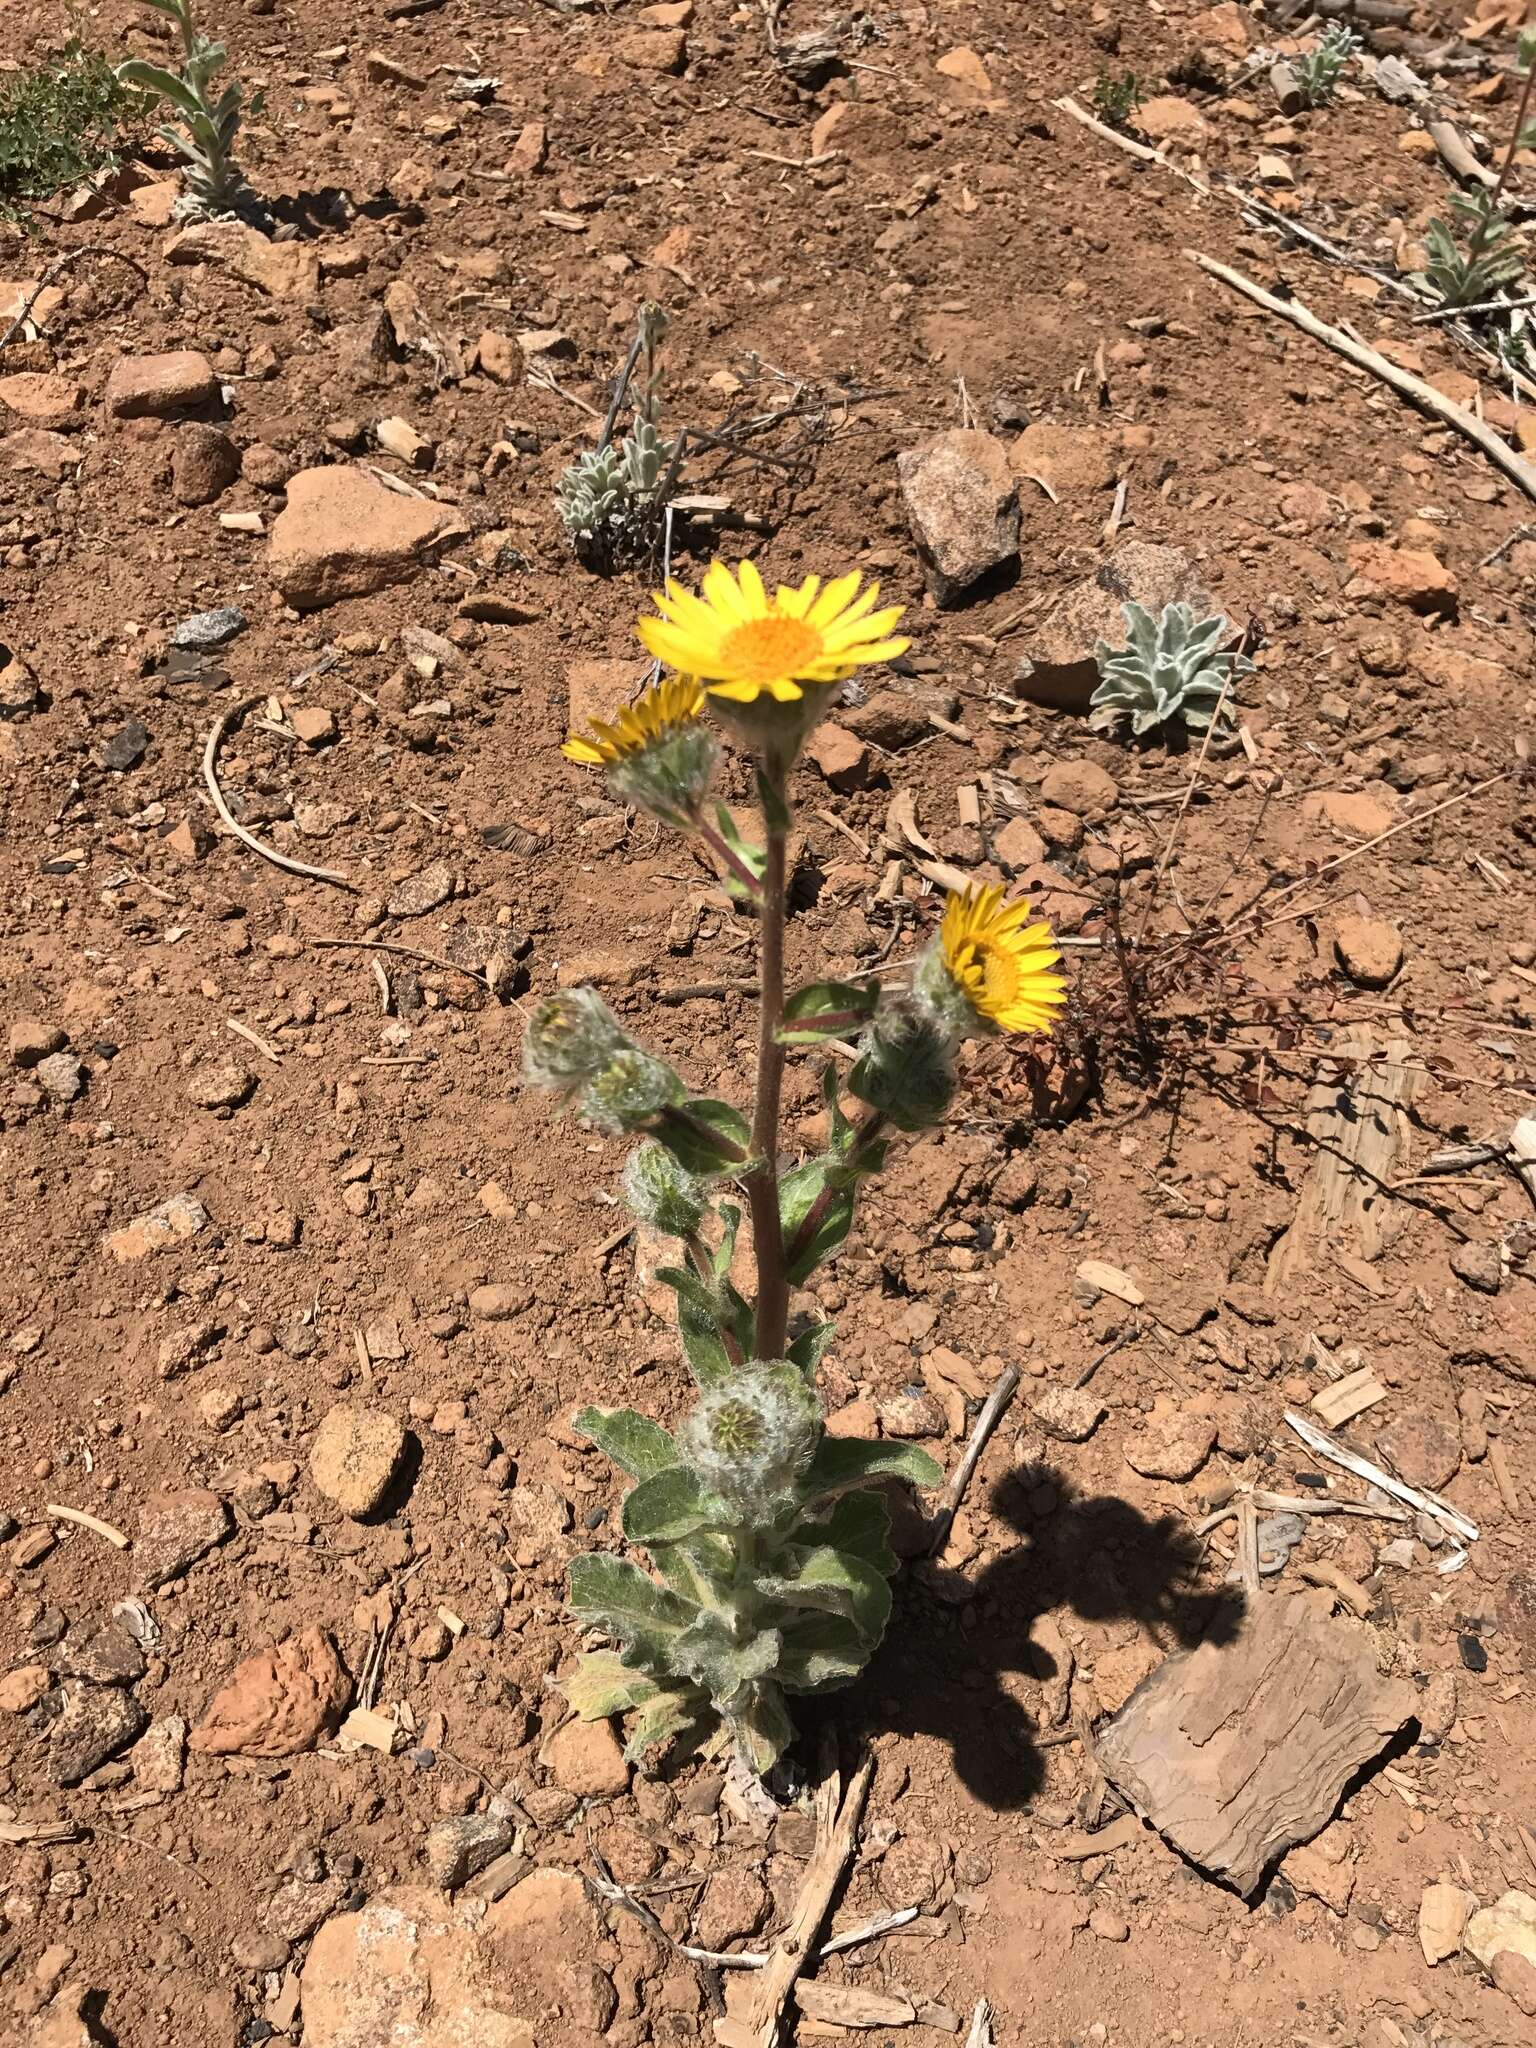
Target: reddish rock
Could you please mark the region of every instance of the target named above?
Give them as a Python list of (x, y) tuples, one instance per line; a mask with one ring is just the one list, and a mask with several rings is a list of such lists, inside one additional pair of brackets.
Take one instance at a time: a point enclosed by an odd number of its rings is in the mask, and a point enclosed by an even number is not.
[(992, 836), (991, 847), (996, 859), (1011, 869), (1034, 867), (1044, 863), (1048, 849), (1045, 841), (1029, 821), (1021, 817), (1013, 817)]
[(562, 1789), (580, 1798), (604, 1799), (616, 1797), (628, 1790), (629, 1768), (611, 1724), (605, 1720), (586, 1722), (574, 1719), (567, 1721), (542, 1748), (540, 1759)]
[(58, 433), (39, 428), (24, 428), (0, 437), (0, 458), (9, 468), (41, 475), (52, 481), (61, 481), (77, 469), (84, 458), (84, 448), (78, 448)]
[(82, 387), (72, 380), (52, 373), (20, 372), (0, 377), (0, 419), (6, 411), (38, 427), (64, 429), (81, 424), (85, 395)]
[(573, 733), (585, 733), (596, 720), (612, 721), (616, 713), (639, 694), (650, 671), (649, 661), (625, 659), (588, 659), (568, 664), (565, 673), (567, 700), (567, 730)]
[(503, 1976), (499, 1958), (482, 1925), (482, 1902), (450, 1903), (438, 1892), (425, 1887), (393, 1887), (373, 1897), (361, 1912), (336, 1915), (319, 1928), (310, 1945), (302, 1973), (303, 2048), (377, 2048), (386, 2041), (407, 2048), (534, 2048), (540, 2031), (533, 2024), (549, 2005), (549, 1996), (536, 1994), (520, 2005)]
[(206, 356), (195, 350), (178, 350), (155, 355), (119, 358), (110, 371), (105, 390), (106, 409), (115, 418), (165, 417), (200, 410), (215, 402), (220, 394), (219, 380)]
[(202, 1721), (189, 1738), (191, 1749), (207, 1754), (288, 1757), (309, 1749), (338, 1722), (350, 1696), (351, 1685), (328, 1634), (312, 1627), (244, 1660), (212, 1700)]
[(1061, 497), (1082, 496), (1112, 487), (1116, 479), (1116, 463), (1111, 441), (1103, 430), (1089, 426), (1071, 426), (1042, 421), (1031, 424), (1014, 442), (1009, 452), (1009, 463), (1017, 477), (1042, 479)]
[(1080, 760), (1057, 762), (1044, 776), (1040, 793), (1042, 803), (1080, 817), (1089, 817), (1112, 808), (1118, 802), (1119, 790), (1116, 781), (1109, 772), (1092, 761)]
[(1128, 1465), (1143, 1476), (1179, 1481), (1190, 1479), (1202, 1467), (1214, 1447), (1218, 1428), (1213, 1417), (1159, 1401), (1145, 1424), (1128, 1438), (1123, 1451)]
[(524, 370), (524, 359), (521, 351), (513, 339), (500, 331), (488, 329), (481, 333), (475, 351), (477, 367), (497, 384), (508, 385), (521, 381)]
[(193, 1488), (152, 1497), (143, 1511), (133, 1551), (141, 1588), (155, 1588), (180, 1575), (230, 1534), (232, 1524), (228, 1509), (221, 1497), (207, 1489)]
[(304, 706), (294, 710), (290, 715), (289, 722), (297, 738), (306, 746), (315, 747), (331, 744), (337, 739), (339, 730), (335, 714), (325, 706)]
[(1454, 1478), (1461, 1460), (1461, 1439), (1458, 1421), (1454, 1414), (1413, 1407), (1400, 1415), (1376, 1433), (1376, 1450), (1392, 1470), (1411, 1485), (1438, 1492)]
[(542, 168), (547, 151), (548, 140), (546, 123), (539, 121), (533, 121), (525, 124), (519, 132), (504, 168), (508, 175), (526, 177), (533, 175)]
[(1309, 821), (1326, 823), (1344, 836), (1357, 842), (1375, 838), (1396, 823), (1397, 813), (1392, 804), (1368, 792), (1349, 792), (1330, 790), (1307, 795), (1302, 801), (1302, 816)]
[(1334, 952), (1340, 966), (1358, 985), (1373, 989), (1385, 989), (1395, 978), (1403, 965), (1404, 951), (1402, 937), (1395, 927), (1383, 920), (1351, 913), (1339, 919), (1333, 939)]
[(981, 578), (1016, 557), (1019, 543), (1019, 515), (1015, 482), (1003, 445), (992, 435), (976, 429), (954, 429), (931, 436), (899, 455), (897, 464), (912, 534), (924, 561), (930, 587), (941, 605), (953, 603)]
[(212, 503), (240, 475), (241, 456), (229, 437), (212, 425), (193, 421), (178, 428), (172, 450), (172, 491), (178, 503), (191, 507)]
[(52, 1681), (47, 1670), (42, 1665), (23, 1665), (0, 1676), (0, 1713), (19, 1715), (30, 1711), (49, 1692)]
[(273, 579), (285, 601), (300, 611), (322, 608), (346, 598), (363, 596), (415, 578), (440, 546), (468, 532), (456, 509), (424, 499), (406, 498), (384, 488), (358, 467), (338, 466), (302, 470), (289, 483), (286, 507), (272, 524), (268, 560)]
[(807, 743), (806, 754), (833, 789), (846, 792), (864, 787), (868, 780), (870, 764), (869, 748), (862, 739), (836, 723), (827, 723), (818, 728)]
[(1153, 143), (1169, 149), (1199, 150), (1211, 133), (1209, 124), (1194, 104), (1177, 96), (1159, 95), (1145, 100), (1130, 117), (1134, 126)]
[(1354, 576), (1344, 592), (1347, 598), (1379, 597), (1421, 614), (1451, 617), (1456, 616), (1459, 589), (1455, 578), (1433, 553), (1423, 549), (1395, 547), (1385, 542), (1369, 541), (1351, 546), (1348, 559)]
[(666, 75), (679, 73), (684, 69), (687, 58), (686, 33), (679, 29), (636, 29), (620, 37), (614, 45), (614, 53), (625, 66), (639, 71)]

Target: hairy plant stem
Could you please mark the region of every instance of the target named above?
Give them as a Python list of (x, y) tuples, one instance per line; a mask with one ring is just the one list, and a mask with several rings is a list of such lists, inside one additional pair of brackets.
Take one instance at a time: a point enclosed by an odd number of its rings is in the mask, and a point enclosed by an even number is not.
[(695, 820), (695, 827), (700, 837), (716, 856), (734, 879), (743, 889), (754, 904), (760, 904), (762, 885), (752, 871), (736, 854), (721, 835), (703, 819)]
[[(786, 833), (765, 813), (766, 861), (760, 896), (760, 1008), (758, 1058), (751, 1145), (756, 1165), (746, 1181), (757, 1271), (756, 1352), (760, 1359), (782, 1358), (787, 1334), (789, 1291), (780, 1213), (778, 1154), (781, 1091), (786, 1049), (778, 1042), (784, 1007), (784, 933), (786, 913)], [(786, 761), (771, 754), (763, 762), (763, 772), (781, 815), (785, 804)]]

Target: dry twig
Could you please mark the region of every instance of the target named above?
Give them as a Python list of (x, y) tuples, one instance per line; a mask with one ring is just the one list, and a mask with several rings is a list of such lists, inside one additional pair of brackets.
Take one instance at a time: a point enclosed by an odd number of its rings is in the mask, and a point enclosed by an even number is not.
[(307, 864), (267, 846), (235, 818), (218, 784), (216, 773), (217, 756), (224, 739), (237, 721), (264, 699), (264, 694), (255, 694), (239, 701), (227, 709), (213, 725), (204, 749), (202, 767), (203, 776), (218, 815), (232, 834), (260, 856), (280, 868), (307, 878), (331, 883), (355, 893), (355, 885), (343, 874)]

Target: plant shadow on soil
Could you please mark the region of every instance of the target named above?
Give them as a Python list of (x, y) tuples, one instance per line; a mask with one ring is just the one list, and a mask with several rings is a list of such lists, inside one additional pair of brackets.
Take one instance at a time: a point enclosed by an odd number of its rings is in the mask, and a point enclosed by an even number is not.
[[(1234, 1636), (1245, 1609), (1242, 1591), (1234, 1586), (1196, 1588), (1203, 1545), (1172, 1515), (1151, 1520), (1118, 1496), (1081, 1496), (1062, 1472), (1044, 1464), (1020, 1467), (995, 1485), (986, 1504), (992, 1517), (1020, 1537), (972, 1577), (940, 1569), (925, 1585), (918, 1567), (908, 1566), (896, 1583), (897, 1606), (883, 1647), (855, 1688), (828, 1699), (827, 1708), (848, 1738), (866, 1740), (884, 1731), (939, 1737), (950, 1746), (956, 1773), (975, 1798), (999, 1811), (1024, 1807), (1043, 1787), (1045, 1766), (1039, 1722), (1045, 1692), (1057, 1674), (1052, 1657), (1028, 1640), (1038, 1618), (1064, 1610), (1092, 1623), (1136, 1622), (1165, 1654)], [(1055, 1506), (1042, 1512), (1042, 1488), (1055, 1493)]]

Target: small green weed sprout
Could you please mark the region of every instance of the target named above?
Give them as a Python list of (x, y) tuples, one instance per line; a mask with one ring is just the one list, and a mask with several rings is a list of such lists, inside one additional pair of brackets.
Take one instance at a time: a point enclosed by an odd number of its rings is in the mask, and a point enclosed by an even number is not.
[(1209, 726), (1230, 680), (1251, 670), (1252, 664), (1241, 654), (1217, 652), (1231, 628), (1222, 614), (1198, 619), (1187, 603), (1170, 604), (1157, 618), (1136, 602), (1122, 605), (1129, 645), (1118, 649), (1102, 639), (1094, 648), (1101, 679), (1090, 699), (1093, 727), (1110, 731), (1127, 719), (1136, 738), (1170, 723), (1201, 732)]
[(1363, 46), (1363, 38), (1336, 22), (1326, 30), (1313, 50), (1293, 63), (1291, 69), (1306, 107), (1314, 109), (1331, 104), (1348, 62)]
[(0, 78), (0, 220), (25, 221), (29, 202), (43, 201), (116, 161), (119, 135), (143, 123), (148, 102), (121, 78), (106, 58), (71, 39), (57, 62)]
[(1521, 285), (1525, 271), (1525, 251), (1510, 214), (1485, 188), (1451, 194), (1452, 221), (1432, 219), (1425, 233), (1425, 247), (1429, 260), (1426, 279), (1442, 308), (1485, 306)]
[(188, 194), (182, 210), (198, 214), (226, 214), (238, 211), (250, 194), (233, 160), (232, 151), (246, 105), (239, 81), (230, 82), (215, 99), (213, 81), (226, 62), (225, 46), (208, 40), (196, 29), (191, 0), (147, 0), (147, 4), (174, 21), (182, 39), (182, 70), (178, 72), (135, 58), (119, 66), (118, 78), (160, 98), (174, 110), (178, 123), (163, 125), (158, 132), (185, 159)]
[(1144, 97), (1138, 76), (1134, 70), (1128, 69), (1122, 74), (1101, 71), (1095, 83), (1092, 96), (1094, 106), (1099, 116), (1106, 124), (1118, 128), (1126, 124)]
[[(942, 1470), (918, 1445), (828, 1435), (815, 1380), (835, 1328), (809, 1314), (791, 1323), (792, 1296), (847, 1239), (862, 1183), (881, 1170), (893, 1141), (941, 1121), (956, 1090), (956, 1050), (968, 1036), (1050, 1031), (1066, 994), (1050, 932), (994, 886), (951, 895), (938, 933), (901, 983), (814, 981), (787, 991), (785, 968), (790, 769), (843, 678), (907, 651), (893, 630), (901, 615), (854, 573), (769, 592), (751, 560), (735, 571), (715, 561), (695, 594), (669, 583), (638, 635), (667, 674), (636, 701), (564, 744), (568, 758), (605, 771), (615, 796), (703, 842), (756, 912), (760, 961), (757, 1073), (751, 1120), (728, 1102), (694, 1093), (669, 1064), (645, 1049), (591, 988), (561, 990), (533, 1007), (523, 1044), (525, 1082), (555, 1090), (594, 1127), (640, 1140), (623, 1171), (622, 1191), (636, 1218), (679, 1248), (655, 1276), (675, 1293), (682, 1350), (697, 1386), (691, 1406), (673, 1431), (629, 1408), (583, 1407), (575, 1425), (634, 1482), (622, 1505), (623, 1537), (648, 1553), (652, 1570), (608, 1551), (576, 1558), (569, 1572), (570, 1607), (581, 1624), (605, 1636), (561, 1683), (585, 1719), (632, 1712), (631, 1758), (674, 1738), (694, 1745), (728, 1739), (740, 1764), (761, 1775), (793, 1739), (787, 1699), (851, 1684), (879, 1644), (892, 1608), (887, 1486), (937, 1486)], [(821, 1074), (826, 1134), (818, 1154), (781, 1164), (781, 1092), (787, 1058), (857, 1036), (858, 1056), (845, 1078), (830, 1058)], [(762, 845), (718, 828), (711, 793), (722, 751), (705, 709), (746, 749), (755, 770)], [(750, 1218), (755, 1301), (739, 1291), (736, 1249), (745, 1209)]]
[[(667, 324), (663, 309), (649, 302), (641, 308), (636, 333), (597, 447), (582, 454), (565, 469), (557, 485), (557, 505), (564, 533), (578, 556), (597, 568), (643, 557), (654, 545), (666, 481), (678, 444), (661, 436), (658, 426), (661, 378), (656, 358)], [(624, 399), (643, 359), (643, 368), (631, 431), (615, 443), (612, 437)]]

